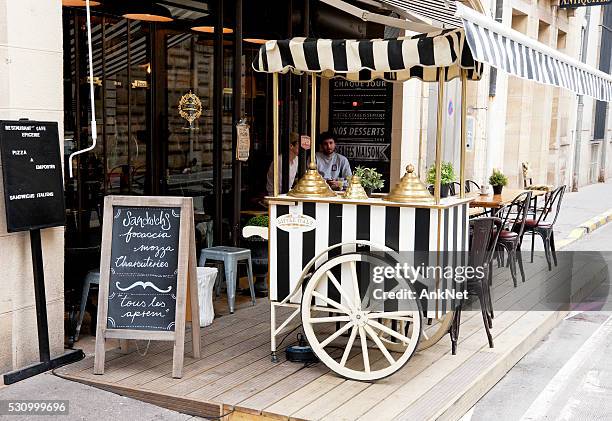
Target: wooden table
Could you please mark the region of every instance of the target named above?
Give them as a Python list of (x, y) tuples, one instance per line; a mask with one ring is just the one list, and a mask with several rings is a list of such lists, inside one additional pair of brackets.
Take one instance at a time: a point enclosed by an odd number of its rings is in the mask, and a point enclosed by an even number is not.
[(476, 198), (469, 204), (471, 208), (480, 207), (494, 209), (498, 209), (510, 203), (519, 195), (530, 190), (532, 193), (532, 198), (537, 199), (538, 196), (546, 195), (546, 191), (540, 190), (509, 189), (504, 188), (501, 194), (495, 195), (492, 194), (484, 195), (477, 193), (470, 197)]

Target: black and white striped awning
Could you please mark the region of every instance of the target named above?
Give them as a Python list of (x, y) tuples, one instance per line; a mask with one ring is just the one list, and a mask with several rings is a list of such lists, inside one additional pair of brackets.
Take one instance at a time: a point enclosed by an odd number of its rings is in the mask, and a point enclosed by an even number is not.
[(467, 69), (468, 79), (479, 80), (482, 70), (482, 64), (475, 61), (465, 41), (465, 35), (462, 29), (450, 29), (409, 37), (393, 39), (361, 40), (339, 40), (304, 38), (295, 38), (287, 40), (271, 40), (261, 47), (252, 65), (255, 71), (273, 73), (319, 73), (324, 77), (333, 77), (340, 76), (352, 81), (367, 81), (375, 79), (383, 79), (389, 81), (404, 81), (414, 77), (426, 81), (438, 81), (438, 68), (446, 68), (446, 81), (460, 76), (460, 69)]
[(598, 100), (608, 102), (612, 101), (612, 76), (578, 61), (497, 22), (460, 4), (457, 4), (457, 15), (463, 19), (465, 32), (470, 49), (476, 60), (487, 63), (512, 75), (541, 83), (565, 88), (578, 94), (590, 96)]

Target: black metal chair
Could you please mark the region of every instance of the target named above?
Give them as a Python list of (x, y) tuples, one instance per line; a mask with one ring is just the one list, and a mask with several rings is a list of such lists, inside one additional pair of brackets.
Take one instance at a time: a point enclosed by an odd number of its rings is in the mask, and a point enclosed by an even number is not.
[[(480, 190), (480, 185), (477, 183), (471, 180), (466, 180), (464, 185), (464, 189), (466, 193), (475, 192)], [(460, 183), (458, 182), (453, 182), (449, 184), (450, 194), (453, 195), (457, 195), (460, 191)]]
[(479, 184), (472, 180), (466, 180), (465, 185), (465, 192), (467, 193), (480, 191), (481, 187)]
[[(489, 345), (492, 349), (493, 345), (493, 339), (490, 330), (492, 326), (492, 309), (488, 275), (489, 271), (488, 265), (490, 264), (494, 248), (494, 244), (499, 236), (500, 229), (495, 230), (494, 228), (497, 224), (501, 228), (501, 220), (498, 218), (484, 217), (470, 220), (470, 249), (468, 257), (468, 267), (474, 268), (474, 276), (466, 280), (466, 290), (469, 296), (477, 295), (479, 301), (484, 325)], [(450, 330), (452, 353), (454, 356), (457, 347), (463, 303), (461, 301), (456, 308), (452, 324)], [(479, 273), (475, 268), (483, 268)]]
[(508, 255), (508, 263), (515, 288), (517, 286), (516, 267), (517, 262), (521, 275), (522, 281), (525, 282), (525, 276), (522, 258), (521, 250), (520, 250), (528, 212), (530, 206), (532, 193), (529, 191), (517, 195), (510, 204), (499, 209), (496, 215), (502, 219), (502, 228), (500, 231), (496, 250), (501, 256), (502, 262), (504, 249)]
[(527, 219), (525, 223), (525, 232), (532, 234), (531, 251), (531, 263), (534, 259), (535, 236), (538, 235), (542, 238), (549, 270), (552, 270), (551, 259), (551, 255), (555, 266), (557, 266), (557, 259), (554, 238), (554, 226), (559, 214), (563, 197), (566, 189), (565, 184), (546, 194), (544, 207), (535, 211), (540, 213), (532, 219)]

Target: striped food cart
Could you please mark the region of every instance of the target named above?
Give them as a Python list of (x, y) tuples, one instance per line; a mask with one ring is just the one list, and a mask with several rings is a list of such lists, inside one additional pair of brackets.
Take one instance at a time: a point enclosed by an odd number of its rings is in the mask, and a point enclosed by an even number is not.
[[(271, 314), (271, 360), (276, 361), (277, 337), (286, 332), (290, 322), (300, 317), (307, 340), (318, 358), (337, 374), (350, 379), (369, 381), (383, 378), (396, 372), (410, 359), (414, 352), (432, 345), (449, 332), (455, 344), (458, 322), (454, 299), (407, 299), (385, 300), (381, 307), (371, 292), (376, 288), (371, 269), (406, 261), (401, 252), (413, 252), (412, 265), (418, 253), (425, 253), (427, 265), (466, 264), (465, 253), (468, 249), (468, 200), (464, 193), (466, 132), (466, 86), (468, 80), (480, 80), (484, 61), (519, 77), (562, 87), (609, 102), (612, 93), (610, 77), (576, 62), (485, 17), (457, 5), (465, 26), (396, 39), (372, 40), (336, 40), (303, 38), (269, 41), (261, 47), (253, 63), (255, 71), (271, 73), (273, 78), (274, 195), (269, 198), (269, 271)], [(403, 82), (411, 78), (438, 84), (437, 123), (435, 158), (436, 174), (433, 197), (426, 192), (411, 167), (387, 196), (368, 198), (354, 178), (346, 197), (339, 196), (329, 188), (316, 169), (314, 146), (309, 168), (293, 189), (286, 194), (278, 194), (279, 125), (278, 100), (279, 74), (289, 73), (311, 75), (311, 140), (316, 138), (317, 78), (339, 77), (358, 82), (380, 79), (390, 82)], [(440, 198), (443, 105), (445, 82), (456, 78), (461, 80), (461, 132), (460, 193), (458, 197)], [(293, 309), (283, 321), (276, 320), (279, 306)], [(424, 288), (417, 282), (404, 282), (405, 288), (416, 293)], [(434, 286), (446, 282), (436, 275)]]

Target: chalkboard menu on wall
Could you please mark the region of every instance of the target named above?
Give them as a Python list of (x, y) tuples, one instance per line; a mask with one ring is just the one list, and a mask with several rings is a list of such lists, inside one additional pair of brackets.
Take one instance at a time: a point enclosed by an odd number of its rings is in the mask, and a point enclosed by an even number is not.
[(0, 147), (2, 162), (7, 225), (7, 232), (13, 232), (64, 225), (65, 215), (62, 172), (57, 122), (19, 121), (0, 121)]
[(189, 290), (192, 326), (192, 350), (195, 358), (199, 358), (200, 348), (199, 311), (197, 285), (193, 199), (188, 197), (105, 196), (100, 271), (100, 284), (94, 374), (104, 374), (105, 354), (105, 340), (110, 337), (122, 340), (137, 339), (174, 341), (172, 377), (178, 378), (182, 377), (187, 300), (187, 294)]
[(112, 247), (109, 286), (107, 327), (115, 329), (163, 330), (174, 330), (176, 305), (179, 241), (180, 208), (140, 207), (114, 206), (113, 213)]
[(329, 106), (330, 112), (329, 129), (336, 136), (337, 142), (336, 151), (349, 159), (352, 169), (359, 165), (375, 168), (382, 173), (385, 180), (385, 190), (388, 191), (389, 185), (391, 150), (392, 104), (392, 85), (382, 80), (361, 83), (338, 79), (331, 79), (330, 84)]

